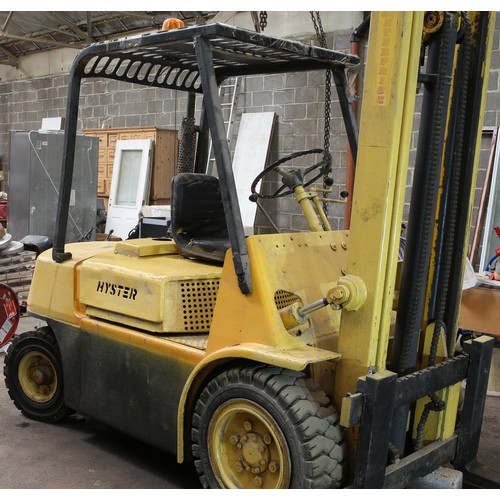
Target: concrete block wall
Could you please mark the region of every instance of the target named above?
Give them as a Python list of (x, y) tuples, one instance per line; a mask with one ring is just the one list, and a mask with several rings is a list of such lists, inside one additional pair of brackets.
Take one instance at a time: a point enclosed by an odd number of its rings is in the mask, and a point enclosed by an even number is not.
[[(312, 72), (304, 74), (270, 75), (249, 77), (242, 82), (234, 133), (237, 133), (239, 118), (242, 112), (273, 111), (278, 114), (269, 156), (269, 163), (294, 151), (311, 148), (323, 147), (324, 111), (324, 72)], [(109, 127), (157, 126), (163, 128), (179, 128), (186, 109), (187, 98), (181, 94), (167, 90), (147, 88), (108, 80), (83, 80), (79, 121), (79, 129)], [(59, 75), (0, 83), (0, 154), (4, 171), (8, 166), (9, 134), (10, 130), (38, 130), (44, 117), (65, 116), (68, 75)], [(331, 134), (331, 151), (333, 158), (333, 198), (338, 198), (340, 190), (344, 189), (347, 140), (337, 100), (336, 91), (332, 88)], [(485, 126), (500, 126), (500, 14), (498, 14), (496, 24), (485, 117)], [(305, 230), (305, 223), (295, 202), (290, 196), (273, 201), (264, 200), (263, 204), (268, 210), (275, 223), (283, 230)], [(337, 31), (327, 35), (329, 46), (342, 51), (348, 51), (350, 31)], [(343, 229), (343, 205), (329, 204), (329, 216), (333, 229)], [(272, 231), (271, 226), (264, 217), (260, 216), (257, 221), (262, 232)], [(262, 187), (268, 192), (278, 181), (275, 175)], [(316, 159), (306, 157), (295, 162), (301, 165), (311, 165)], [(484, 178), (484, 152), (480, 164), (479, 181)], [(419, 119), (417, 98), (416, 128)], [(408, 185), (410, 190), (412, 175), (410, 170)], [(1, 189), (7, 189), (5, 181)], [(198, 98), (197, 109), (201, 105)], [(414, 160), (414, 150), (410, 159)]]

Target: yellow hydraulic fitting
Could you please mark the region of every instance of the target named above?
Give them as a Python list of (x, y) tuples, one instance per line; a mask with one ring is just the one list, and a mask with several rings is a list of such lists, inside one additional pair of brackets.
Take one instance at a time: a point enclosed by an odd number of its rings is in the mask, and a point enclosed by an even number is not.
[(296, 302), (279, 310), (279, 313), (285, 328), (289, 331), (307, 322), (310, 314), (328, 305), (335, 309), (345, 309), (351, 311), (356, 311), (363, 305), (367, 297), (367, 292), (366, 287), (362, 279), (353, 275), (347, 275), (340, 278), (333, 288), (328, 291), (327, 296), (305, 306), (300, 302)]
[(307, 322), (308, 318), (307, 314), (302, 314), (299, 310), (302, 306), (301, 302), (296, 302), (284, 308), (279, 310), (280, 315), (284, 326), (288, 331)]
[(351, 311), (356, 311), (365, 303), (367, 296), (367, 292), (366, 287), (363, 281), (360, 277), (352, 275), (347, 275), (340, 278), (335, 286), (328, 291), (326, 299), (333, 309), (338, 309), (342, 308)]
[(284, 308), (279, 310), (283, 326), (289, 331), (305, 323), (309, 318), (310, 314), (328, 305), (333, 309), (345, 309), (348, 311), (356, 311), (365, 303), (367, 294), (365, 282), (359, 276), (348, 275), (340, 277), (334, 287), (330, 289), (325, 297), (305, 306), (300, 302), (295, 302)]

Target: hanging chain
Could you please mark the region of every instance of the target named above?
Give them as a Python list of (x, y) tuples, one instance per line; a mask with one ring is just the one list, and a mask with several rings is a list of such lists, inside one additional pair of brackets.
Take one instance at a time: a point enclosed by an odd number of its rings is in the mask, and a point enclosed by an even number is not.
[(260, 11), (259, 16), (260, 20), (259, 22), (261, 31), (262, 33), (267, 26), (267, 18), (268, 16), (267, 11)]
[[(330, 138), (330, 116), (331, 94), (331, 83), (332, 71), (328, 68), (325, 73), (325, 104), (324, 117), (325, 121), (324, 126), (324, 149), (323, 158), (325, 166), (324, 167), (324, 172), (323, 189), (329, 189), (329, 184), (327, 183), (328, 175), (331, 169)], [(320, 16), (319, 11), (314, 12), (310, 11), (311, 18), (314, 26), (319, 44), (323, 48), (327, 48), (327, 44), (325, 35)], [(328, 215), (328, 202), (323, 202), (323, 209), (327, 217)]]
[(310, 11), (311, 18), (316, 32), (318, 41), (321, 47), (326, 48), (326, 39), (324, 33), (320, 16), (318, 11), (317, 10), (315, 14), (313, 11)]

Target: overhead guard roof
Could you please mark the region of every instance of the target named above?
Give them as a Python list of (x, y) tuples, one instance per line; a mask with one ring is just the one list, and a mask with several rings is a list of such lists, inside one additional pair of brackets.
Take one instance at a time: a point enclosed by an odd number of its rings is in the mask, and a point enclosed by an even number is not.
[(358, 57), (340, 52), (307, 45), (299, 42), (276, 38), (244, 29), (221, 24), (209, 24), (161, 32), (93, 44), (80, 52), (75, 61), (73, 70), (85, 77), (94, 77), (107, 78), (150, 86), (182, 90), (193, 92), (202, 92), (194, 46), (198, 36), (210, 40), (216, 77), (219, 82), (228, 77), (257, 74), (302, 71), (331, 68), (336, 69), (355, 67), (360, 63)]

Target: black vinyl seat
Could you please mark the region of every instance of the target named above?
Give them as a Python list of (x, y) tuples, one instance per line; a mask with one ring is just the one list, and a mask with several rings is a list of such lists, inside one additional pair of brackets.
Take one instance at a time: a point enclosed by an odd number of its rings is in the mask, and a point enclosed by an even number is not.
[(219, 181), (216, 177), (204, 174), (186, 173), (181, 173), (172, 178), (171, 229), (173, 238), (183, 256), (223, 263), (226, 251), (230, 248), (230, 244), (220, 188)]

